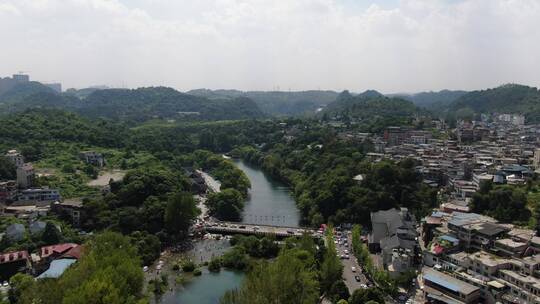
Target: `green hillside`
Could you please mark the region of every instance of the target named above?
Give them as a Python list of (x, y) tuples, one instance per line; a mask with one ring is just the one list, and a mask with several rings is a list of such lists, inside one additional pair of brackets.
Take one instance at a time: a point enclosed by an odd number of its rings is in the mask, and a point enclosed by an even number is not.
[(528, 123), (536, 123), (540, 122), (540, 92), (537, 88), (514, 84), (509, 84), (486, 90), (473, 91), (464, 95), (449, 105), (449, 111), (459, 111), (457, 110), (468, 108), (477, 113), (517, 113), (524, 114)]

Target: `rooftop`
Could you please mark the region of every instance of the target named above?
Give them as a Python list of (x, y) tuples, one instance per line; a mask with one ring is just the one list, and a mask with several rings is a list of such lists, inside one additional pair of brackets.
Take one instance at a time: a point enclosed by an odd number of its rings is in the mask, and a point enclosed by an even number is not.
[(443, 287), (452, 291), (460, 293), (466, 295), (476, 292), (480, 289), (479, 288), (460, 280), (428, 267), (424, 267), (422, 271), (423, 271), (423, 277), (424, 281), (427, 280), (432, 282)]

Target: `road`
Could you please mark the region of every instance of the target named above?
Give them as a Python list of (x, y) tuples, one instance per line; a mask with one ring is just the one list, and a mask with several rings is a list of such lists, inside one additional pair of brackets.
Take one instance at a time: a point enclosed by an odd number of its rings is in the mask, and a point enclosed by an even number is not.
[(204, 180), (210, 191), (215, 192), (220, 192), (220, 188), (221, 186), (220, 182), (215, 179), (211, 176), (205, 172), (201, 170), (197, 170), (198, 173), (200, 173)]
[(235, 234), (253, 234), (257, 235), (270, 234), (283, 237), (288, 236), (301, 236), (305, 233), (318, 237), (319, 236), (314, 229), (304, 228), (283, 227), (275, 226), (257, 225), (240, 223), (230, 222), (216, 222), (214, 223), (206, 223), (204, 227), (206, 231), (212, 233)]
[[(349, 259), (341, 259), (342, 264), (344, 268), (343, 271), (343, 279), (351, 294), (357, 289), (370, 285), (369, 281), (363, 273), (363, 271), (351, 251), (352, 251), (351, 247), (352, 241), (350, 234), (346, 234), (341, 238), (342, 240), (347, 239), (346, 243), (342, 241), (336, 244), (336, 249), (339, 256), (344, 255), (349, 255)], [(360, 276), (360, 281), (355, 280), (355, 276)], [(338, 240), (338, 236), (334, 236), (334, 240)], [(356, 271), (354, 272), (352, 271), (352, 267), (355, 267)]]

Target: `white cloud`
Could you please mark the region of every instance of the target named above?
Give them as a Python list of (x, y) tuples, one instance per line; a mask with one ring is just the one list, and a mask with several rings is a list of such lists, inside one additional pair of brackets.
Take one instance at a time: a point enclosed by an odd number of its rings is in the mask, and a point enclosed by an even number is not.
[(153, 85), (166, 85), (185, 90), (199, 87), (253, 89), (303, 89), (318, 88), (362, 90), (372, 88), (387, 92), (450, 88), (472, 89), (493, 86), (507, 82), (519, 82), (532, 85), (540, 84), (540, 59), (540, 2), (533, 0), (509, 0), (433, 1), (403, 0), (393, 7), (377, 3), (361, 8), (336, 0), (178, 0), (0, 0), (0, 39), (6, 60), (0, 60), (0, 75), (7, 75), (18, 70), (29, 70), (34, 79), (63, 81), (67, 86), (83, 86), (95, 84), (125, 85), (131, 87)]

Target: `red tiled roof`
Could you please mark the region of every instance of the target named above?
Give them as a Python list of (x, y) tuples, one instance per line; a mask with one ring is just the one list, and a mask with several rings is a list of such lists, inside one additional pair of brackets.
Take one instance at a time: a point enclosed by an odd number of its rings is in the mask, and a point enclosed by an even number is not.
[(50, 256), (53, 254), (63, 254), (69, 251), (70, 250), (74, 247), (80, 245), (73, 243), (65, 243), (63, 244), (59, 244), (41, 247), (40, 254), (41, 252), (41, 258), (45, 258)]
[(12, 252), (0, 253), (0, 264), (9, 263), (26, 259), (28, 259), (29, 256), (27, 251), (25, 250), (23, 251), (18, 251)]
[(82, 247), (83, 246), (77, 245), (71, 248), (71, 249), (62, 255), (62, 258), (74, 258), (78, 260), (81, 256), (82, 252)]

